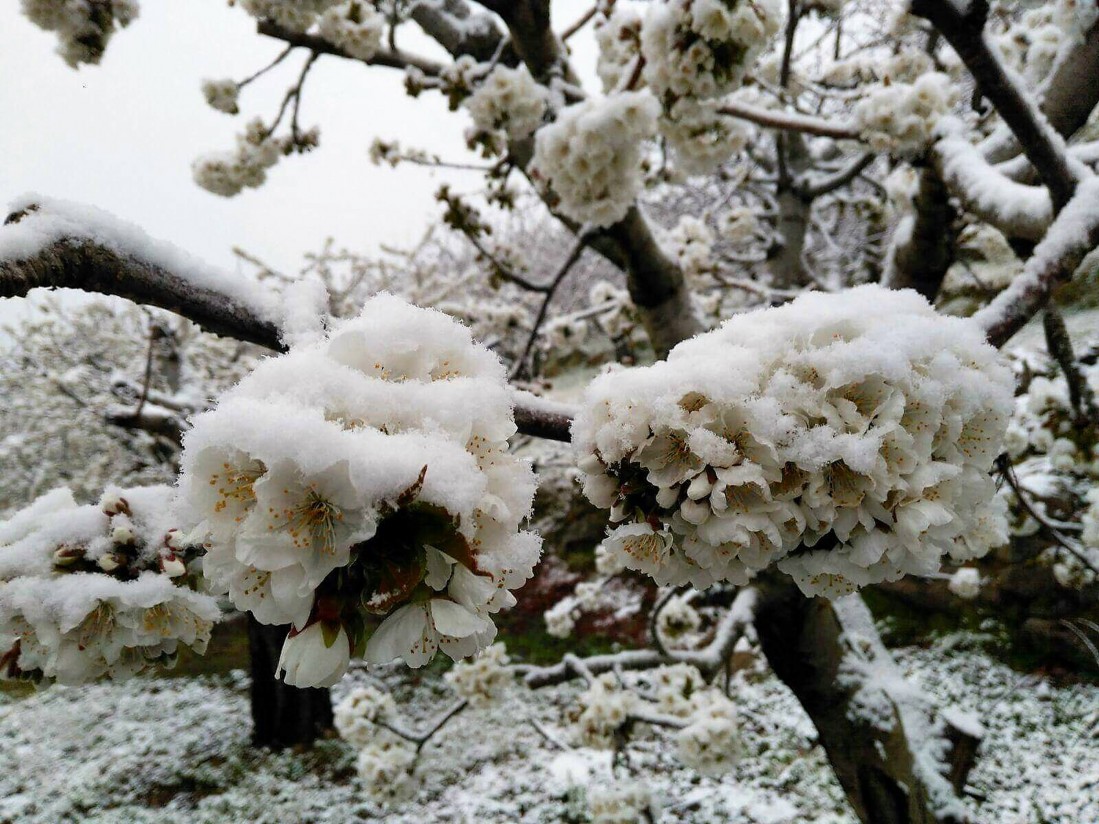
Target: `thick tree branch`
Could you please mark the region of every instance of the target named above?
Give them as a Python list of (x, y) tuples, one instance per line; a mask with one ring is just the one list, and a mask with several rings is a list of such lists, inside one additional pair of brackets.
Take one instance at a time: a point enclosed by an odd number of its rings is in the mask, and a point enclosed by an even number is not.
[(968, 820), (958, 794), (973, 763), (978, 738), (971, 726), (938, 712), (928, 697), (906, 681), (877, 635), (869, 612), (859, 596), (833, 601), (805, 598), (793, 584), (772, 582), (762, 593), (755, 624), (763, 650), (775, 674), (793, 691), (818, 730), (820, 741), (859, 819), (868, 824), (943, 824)]
[[(125, 298), (135, 302), (168, 310), (188, 318), (210, 332), (274, 349), (281, 348), (278, 330), (275, 324), (258, 316), (256, 310), (222, 292), (200, 286), (164, 266), (160, 261), (143, 257), (139, 250), (127, 251), (112, 248), (88, 236), (71, 235), (60, 237), (25, 256), (0, 257), (0, 297), (24, 296), (34, 288), (69, 288)], [(39, 220), (32, 210), (9, 217), (7, 224), (16, 223), (20, 220)]]
[(1050, 192), (1055, 211), (1059, 211), (1072, 197), (1078, 178), (1069, 161), (1063, 141), (1029, 98), (1017, 77), (1010, 75), (983, 33), (988, 11), (988, 3), (982, 0), (960, 3), (949, 0), (912, 0), (911, 13), (929, 20), (951, 45), (961, 58), (978, 84), (981, 94), (989, 100), (1019, 141), (1024, 151)]
[(1039, 243), (1019, 276), (986, 307), (975, 315), (974, 320), (982, 327), (992, 345), (1001, 346), (1043, 308), (1058, 287), (1068, 282), (1088, 254), (1099, 245), (1099, 178), (1093, 178), (1080, 184), (1076, 195), (1056, 219), (1045, 238)]

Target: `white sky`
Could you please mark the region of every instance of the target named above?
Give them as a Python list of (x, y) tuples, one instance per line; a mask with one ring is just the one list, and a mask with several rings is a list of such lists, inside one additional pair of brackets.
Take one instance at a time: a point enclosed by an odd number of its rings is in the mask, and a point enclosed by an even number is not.
[[(403, 165), (394, 170), (371, 165), (367, 150), (376, 136), (423, 148), (449, 159), (467, 159), (462, 133), (469, 119), (462, 113), (450, 113), (437, 93), (407, 98), (401, 72), (324, 57), (312, 69), (302, 108), (301, 124), (321, 126), (321, 148), (308, 155), (287, 157), (271, 170), (266, 185), (225, 200), (193, 184), (189, 164), (200, 153), (229, 149), (250, 114), (271, 118), (307, 53), (302, 51), (242, 93), (242, 115), (231, 117), (208, 108), (199, 89), (203, 78), (245, 77), (279, 54), (281, 43), (255, 35), (253, 19), (221, 0), (144, 0), (138, 20), (112, 38), (101, 65), (72, 70), (54, 52), (56, 38), (32, 25), (19, 13), (17, 1), (9, 0), (0, 7), (0, 205), (28, 192), (89, 203), (136, 223), (154, 237), (170, 241), (216, 265), (235, 267), (231, 246), (241, 246), (277, 268), (296, 272), (304, 252), (319, 249), (327, 236), (350, 248), (367, 252), (381, 244), (413, 243), (440, 213), (432, 195), (444, 179), (476, 184), (470, 173), (438, 171)], [(557, 0), (553, 10), (562, 23), (570, 22), (587, 8), (589, 0)], [(0, 299), (0, 318), (16, 308)], [(405, 43), (413, 45), (414, 26), (408, 26)], [(582, 47), (591, 63), (591, 43), (581, 42)]]

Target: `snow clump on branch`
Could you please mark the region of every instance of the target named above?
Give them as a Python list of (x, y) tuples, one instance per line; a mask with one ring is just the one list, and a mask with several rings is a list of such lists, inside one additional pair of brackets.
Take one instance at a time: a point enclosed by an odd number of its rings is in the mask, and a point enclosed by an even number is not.
[(988, 472), (1001, 448), (1013, 404), (1012, 375), (972, 321), (939, 315), (917, 293), (863, 286), (837, 294), (807, 294), (786, 305), (735, 317), (714, 331), (678, 345), (666, 360), (649, 367), (613, 371), (592, 382), (573, 428), (586, 494), (598, 507), (609, 508), (613, 529), (603, 544), (631, 569), (647, 573), (658, 583), (704, 587), (721, 580), (742, 584), (772, 565), (791, 576), (806, 595), (842, 596), (868, 584), (938, 571), (943, 554), (967, 561), (1006, 541), (1004, 505)]
[(214, 599), (190, 588), (198, 583), (187, 567), (201, 549), (170, 527), (168, 517), (171, 486), (107, 490), (97, 505), (79, 506), (65, 487), (46, 494), (0, 525), (0, 677), (55, 681), (64, 684), (80, 684), (105, 675), (115, 679), (129, 677), (154, 664), (171, 665), (181, 644), (203, 654), (220, 612)]
[(564, 215), (578, 222), (598, 227), (609, 226), (624, 218), (643, 186), (641, 142), (655, 135), (659, 106), (648, 93), (625, 91), (600, 100), (587, 100), (564, 108), (553, 123), (539, 129), (535, 136), (535, 151), (532, 163), (533, 176), (547, 184), (559, 201), (557, 206)]
[(294, 347), (289, 354), (266, 361), (219, 401), (217, 408), (197, 417), (183, 444), (180, 516), (207, 538), (204, 574), (241, 609), (270, 624), (293, 623), (279, 666), (288, 682), (298, 686), (331, 685), (344, 674), (351, 654), (362, 654), (371, 664), (403, 659), (411, 668), (425, 665), (439, 649), (458, 660), (490, 645), (496, 633), (491, 614), (516, 602), (510, 591), (529, 578), (540, 555), (540, 539), (518, 527), (529, 513), (536, 482), (529, 464), (508, 454), (507, 439), (516, 432), (504, 367), (492, 352), (474, 343), (467, 329), (440, 312), (415, 307), (384, 293), (368, 301), (358, 317), (339, 323), (327, 338)]

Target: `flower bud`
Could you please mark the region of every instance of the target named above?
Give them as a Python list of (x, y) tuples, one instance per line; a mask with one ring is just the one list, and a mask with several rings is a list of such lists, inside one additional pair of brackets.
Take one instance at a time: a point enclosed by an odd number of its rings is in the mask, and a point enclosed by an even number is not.
[(112, 553), (106, 553), (97, 560), (97, 564), (102, 571), (110, 573), (119, 568), (121, 564), (117, 556)]
[(132, 515), (130, 507), (126, 499), (115, 493), (107, 493), (102, 497), (101, 502), (102, 509), (108, 516), (113, 517), (117, 515)]
[(185, 563), (173, 554), (161, 556), (160, 561), (160, 566), (161, 572), (172, 578), (176, 578), (185, 574), (187, 570)]
[(122, 545), (131, 545), (136, 543), (136, 534), (130, 525), (121, 525), (114, 528), (111, 533), (111, 539), (115, 544)]
[(54, 560), (54, 565), (58, 567), (65, 567), (73, 565), (82, 559), (86, 553), (84, 547), (76, 547), (67, 545), (63, 545), (56, 549), (53, 556)]

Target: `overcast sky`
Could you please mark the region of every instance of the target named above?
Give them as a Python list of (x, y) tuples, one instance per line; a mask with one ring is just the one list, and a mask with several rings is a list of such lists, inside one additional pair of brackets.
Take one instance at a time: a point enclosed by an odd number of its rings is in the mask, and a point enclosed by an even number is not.
[[(402, 73), (328, 57), (315, 64), (303, 103), (302, 123), (321, 128), (321, 147), (309, 155), (286, 158), (270, 171), (266, 186), (226, 199), (208, 193), (191, 182), (191, 160), (204, 152), (230, 149), (249, 115), (271, 118), (306, 53), (292, 55), (278, 70), (245, 90), (241, 100), (242, 115), (233, 118), (206, 107), (199, 87), (203, 78), (246, 77), (280, 52), (280, 43), (255, 35), (253, 19), (221, 0), (145, 0), (139, 19), (112, 39), (101, 65), (71, 70), (54, 52), (56, 39), (25, 20), (12, 0), (0, 8), (0, 206), (28, 191), (93, 204), (140, 225), (152, 236), (170, 241), (215, 264), (235, 267), (231, 246), (239, 245), (280, 269), (296, 271), (304, 252), (319, 248), (327, 236), (358, 251), (376, 249), (379, 243), (411, 244), (440, 212), (432, 196), (443, 179), (474, 186), (470, 173), (433, 171), (403, 165), (394, 170), (371, 165), (367, 151), (375, 136), (420, 147), (450, 159), (467, 159), (462, 136), (468, 117), (448, 112), (439, 95), (427, 93), (415, 101), (404, 95)], [(565, 23), (582, 13), (589, 0), (557, 0), (554, 13)], [(587, 63), (591, 62), (590, 36), (579, 40)]]

